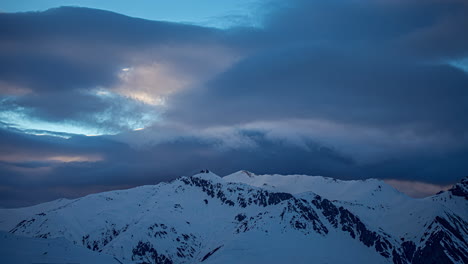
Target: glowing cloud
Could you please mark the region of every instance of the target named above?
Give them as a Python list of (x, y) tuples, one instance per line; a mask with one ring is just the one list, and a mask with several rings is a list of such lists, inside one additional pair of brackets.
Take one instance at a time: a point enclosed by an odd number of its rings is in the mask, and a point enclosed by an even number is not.
[(98, 154), (81, 154), (77, 155), (59, 154), (46, 154), (24, 153), (18, 153), (14, 154), (6, 154), (0, 155), (0, 161), (13, 163), (36, 162), (57, 162), (61, 163), (80, 162), (96, 162), (104, 160), (102, 156)]
[(71, 156), (67, 156), (63, 155), (64, 156), (55, 156), (47, 157), (47, 160), (50, 161), (55, 161), (64, 163), (75, 162), (95, 162), (102, 161), (103, 159), (101, 156), (97, 155), (80, 155), (76, 156), (76, 155)]
[(453, 185), (442, 185), (432, 184), (423, 182), (413, 181), (409, 181), (392, 179), (388, 179), (383, 181), (392, 186), (398, 190), (412, 197), (419, 198), (425, 197), (436, 194), (441, 191), (445, 191), (451, 188)]
[(119, 94), (144, 103), (155, 106), (164, 105), (165, 98), (173, 93), (182, 89), (190, 84), (191, 80), (166, 66), (162, 64), (153, 64), (149, 65), (142, 65), (129, 68), (124, 68), (119, 74), (120, 84), (116, 87), (112, 88), (112, 90)]

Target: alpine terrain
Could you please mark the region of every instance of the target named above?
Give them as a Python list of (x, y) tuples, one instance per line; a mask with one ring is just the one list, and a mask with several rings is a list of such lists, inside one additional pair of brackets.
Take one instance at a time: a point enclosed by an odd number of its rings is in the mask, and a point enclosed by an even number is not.
[(0, 209), (0, 263), (259, 263), (468, 263), (468, 177), (448, 191), (422, 199), (410, 198), (380, 180), (344, 181), (318, 176), (294, 175), (257, 175), (243, 170), (224, 177), (220, 177), (204, 169), (201, 173), (188, 177), (180, 177), (172, 182), (89, 195), (75, 200), (62, 199), (25, 208)]

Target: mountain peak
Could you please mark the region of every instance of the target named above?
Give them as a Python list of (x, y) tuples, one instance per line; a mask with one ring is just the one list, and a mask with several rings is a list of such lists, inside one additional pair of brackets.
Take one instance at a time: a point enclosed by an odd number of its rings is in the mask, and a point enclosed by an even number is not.
[[(112, 256), (120, 263), (213, 263), (284, 263), (290, 261), (292, 257), (310, 262), (345, 263), (350, 259), (357, 263), (394, 263), (398, 264), (435, 263), (466, 263), (467, 222), (466, 201), (462, 199), (407, 199), (378, 180), (354, 181), (344, 181), (318, 176), (296, 175), (256, 175), (247, 171), (240, 171), (222, 178), (205, 169), (190, 177), (183, 177), (169, 183), (95, 194), (69, 201), (57, 201), (29, 208), (11, 209), (0, 209), (0, 229), (15, 235), (2, 238), (0, 232), (0, 242), (7, 245), (19, 236), (52, 241), (51, 246), (45, 247), (46, 243), (24, 263), (47, 262), (49, 255), (67, 255), (71, 251), (66, 248), (55, 246), (54, 239), (62, 237), (73, 245)], [(16, 242), (32, 244), (20, 249), (26, 252), (33, 252), (27, 247), (38, 248), (36, 241), (23, 240)], [(0, 263), (5, 255), (12, 257), (16, 255), (0, 250)], [(336, 254), (334, 248), (341, 248), (346, 251), (342, 254)], [(459, 186), (466, 187), (466, 179)], [(46, 255), (42, 253), (46, 251), (52, 251)]]
[(448, 190), (452, 195), (457, 196), (464, 197), (467, 201), (468, 199), (468, 177), (464, 177), (459, 183), (455, 184), (452, 188)]
[(255, 174), (249, 171), (245, 170), (241, 170), (240, 172), (250, 177), (254, 177), (255, 175)]
[(258, 176), (254, 173), (246, 170), (240, 170), (238, 171), (233, 173), (225, 176), (224, 177), (226, 180), (233, 181), (236, 179), (252, 179), (256, 177), (254, 176)]
[(207, 169), (203, 169), (205, 170), (202, 170), (198, 173), (191, 176), (192, 177), (199, 178), (207, 180), (216, 181), (218, 181), (223, 178), (212, 172)]

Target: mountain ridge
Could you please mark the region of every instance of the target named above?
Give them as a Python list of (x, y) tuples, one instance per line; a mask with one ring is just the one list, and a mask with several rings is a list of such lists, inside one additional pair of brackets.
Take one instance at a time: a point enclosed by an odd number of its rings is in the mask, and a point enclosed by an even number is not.
[[(59, 200), (55, 203), (28, 208), (0, 210), (0, 228), (15, 235), (48, 239), (62, 237), (74, 244), (115, 257), (123, 263), (237, 263), (241, 260), (246, 263), (265, 262), (280, 263), (294, 258), (299, 264), (313, 259), (331, 263), (355, 263), (356, 259), (361, 263), (462, 263), (467, 261), (466, 203), (465, 198), (447, 192), (424, 199), (414, 199), (403, 195), (379, 181), (338, 181), (318, 176), (308, 178), (293, 176), (255, 176), (256, 182), (241, 182), (252, 178), (252, 173), (240, 172), (222, 177), (205, 170), (199, 174), (181, 177), (171, 182), (138, 187), (132, 189), (94, 194), (72, 200)], [(351, 188), (360, 195), (349, 195), (340, 200), (326, 189), (332, 186), (340, 194)], [(336, 248), (348, 248), (343, 256), (335, 254)], [(321, 195), (311, 190), (302, 192), (306, 188), (315, 188)], [(287, 188), (295, 190), (286, 193)]]

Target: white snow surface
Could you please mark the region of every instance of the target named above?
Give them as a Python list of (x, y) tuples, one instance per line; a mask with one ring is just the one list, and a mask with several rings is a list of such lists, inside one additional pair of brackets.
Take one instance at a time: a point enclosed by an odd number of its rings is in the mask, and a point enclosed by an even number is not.
[[(358, 217), (368, 229), (397, 246), (402, 240), (423, 241), (425, 229), (437, 216), (457, 215), (466, 221), (468, 212), (466, 199), (445, 193), (423, 199), (415, 199), (404, 195), (382, 181), (373, 179), (362, 181), (342, 181), (319, 176), (293, 175), (257, 175), (243, 170), (222, 178), (210, 172), (177, 179), (172, 182), (94, 194), (72, 200), (62, 199), (30, 207), (14, 209), (0, 209), (0, 230), (10, 233), (1, 233), (1, 245), (5, 254), (0, 254), (0, 263), (62, 262), (97, 263), (143, 263), (171, 263), (163, 261), (169, 259), (175, 263), (392, 263), (392, 258), (383, 257), (373, 246), (368, 246), (330, 222), (322, 211), (311, 204), (314, 199), (329, 199), (334, 206), (347, 209)], [(277, 202), (268, 201), (266, 205), (262, 205), (259, 197), (268, 192), (291, 194), (291, 199), (282, 198)], [(318, 218), (313, 221), (304, 216), (303, 208)], [(254, 200), (246, 206), (242, 206), (242, 201), (247, 202)], [(17, 252), (26, 252), (23, 257)]]
[(468, 209), (466, 199), (451, 196), (448, 192), (420, 199), (410, 197), (381, 180), (376, 179), (356, 180), (341, 180), (320, 176), (296, 175), (257, 175), (248, 171), (242, 170), (222, 178), (228, 182), (243, 183), (279, 192), (285, 192), (296, 194), (307, 192), (312, 192), (331, 200), (360, 216), (365, 223), (377, 229), (382, 229), (394, 236), (406, 239), (414, 239), (420, 237), (424, 231), (424, 226), (429, 224), (435, 216), (446, 212), (455, 213), (464, 219), (468, 219)]
[(118, 260), (109, 255), (105, 255), (97, 252), (91, 251), (81, 246), (74, 245), (70, 242), (62, 238), (49, 239), (24, 237), (15, 235), (5, 232), (0, 232), (0, 259), (2, 264), (20, 264), (43, 263), (76, 263), (99, 264), (119, 264)]

